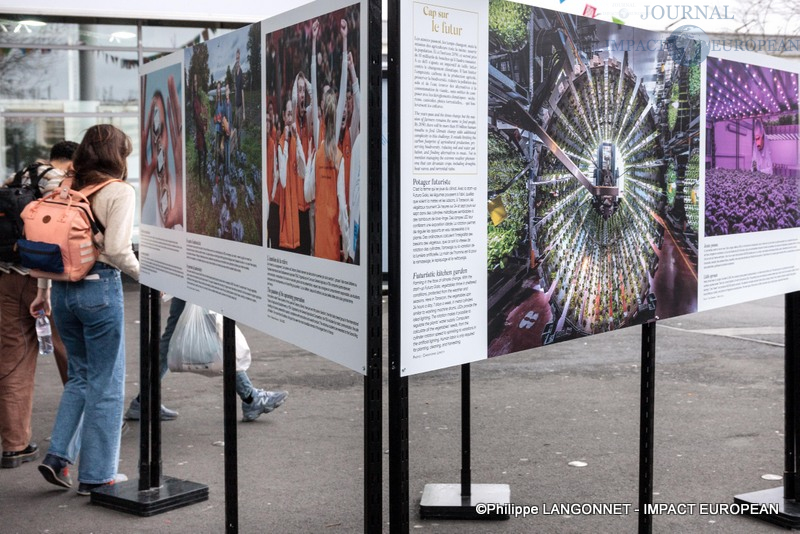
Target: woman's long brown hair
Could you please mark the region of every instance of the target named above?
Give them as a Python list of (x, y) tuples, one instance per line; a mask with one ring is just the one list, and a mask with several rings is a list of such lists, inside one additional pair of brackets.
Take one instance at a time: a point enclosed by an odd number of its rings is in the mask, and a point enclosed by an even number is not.
[(87, 186), (103, 182), (115, 178), (125, 180), (127, 176), (127, 166), (126, 159), (132, 151), (132, 144), (130, 138), (118, 128), (108, 124), (102, 124), (89, 127), (73, 157), (74, 177), (73, 188), (79, 190)]

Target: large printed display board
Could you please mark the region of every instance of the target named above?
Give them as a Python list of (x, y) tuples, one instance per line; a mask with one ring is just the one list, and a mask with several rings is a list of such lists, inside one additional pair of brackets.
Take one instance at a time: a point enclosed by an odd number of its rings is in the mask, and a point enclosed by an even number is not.
[(366, 342), (367, 142), (361, 138), (367, 123), (366, 91), (360, 91), (359, 80), (367, 78), (366, 2), (319, 1), (202, 43), (142, 67), (142, 107), (143, 200), (140, 251), (142, 283), (196, 303), (365, 374)]
[(409, 0), (401, 3), (401, 64), (401, 325), (401, 373), (409, 375), (789, 291), (800, 287), (798, 208), (798, 120), (797, 75), (779, 61), (754, 54), (704, 58), (701, 45), (683, 35), (662, 34), (503, 0), (429, 3)]
[(486, 157), (485, 90), (487, 47), (485, 36), (486, 7), (484, 2), (436, 3), (442, 5), (408, 2), (403, 5), (401, 27), (408, 28), (401, 36), (401, 109), (406, 110), (401, 125), (401, 201), (402, 219), (401, 270), (403, 293), (401, 307), (403, 375), (484, 358), (486, 341), (485, 312), (486, 277), (483, 265), (486, 247), (485, 220), (483, 209), (486, 187)]

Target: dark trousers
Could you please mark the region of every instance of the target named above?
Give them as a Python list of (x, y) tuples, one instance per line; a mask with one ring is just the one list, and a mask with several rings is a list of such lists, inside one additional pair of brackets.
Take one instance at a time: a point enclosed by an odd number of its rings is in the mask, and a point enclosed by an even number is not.
[(271, 202), (269, 205), (267, 228), (268, 247), (273, 248), (278, 248), (280, 239), (280, 211), (277, 203)]
[(309, 209), (305, 211), (299, 211), (299, 221), (300, 245), (297, 251), (302, 254), (307, 255), (311, 255), (311, 241), (310, 218), (310, 214)]

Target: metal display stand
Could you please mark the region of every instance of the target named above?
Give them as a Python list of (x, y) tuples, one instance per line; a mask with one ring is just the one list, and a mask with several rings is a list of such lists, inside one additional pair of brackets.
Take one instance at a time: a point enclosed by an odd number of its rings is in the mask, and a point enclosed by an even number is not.
[(641, 366), (640, 426), (639, 473), (639, 502), (638, 533), (643, 534), (648, 534), (652, 532), (652, 516), (648, 509), (653, 503), (653, 466), (654, 456), (653, 452), (654, 436), (655, 364), (656, 334), (656, 322), (652, 321), (642, 325)]
[(141, 516), (152, 516), (192, 504), (208, 500), (208, 485), (161, 475), (161, 470), (160, 367), (159, 341), (160, 337), (160, 291), (142, 285), (140, 292), (140, 352), (141, 356), (140, 375), (141, 390), (140, 395), (141, 414), (140, 421), (140, 447), (139, 478), (111, 485), (101, 486), (91, 492), (90, 503)]
[[(382, 243), (382, 180), (372, 179), (367, 181), (368, 223), (367, 276), (367, 339), (366, 372), (364, 379), (364, 511), (364, 532), (381, 532), (383, 527), (383, 360)], [(382, 173), (382, 67), (382, 0), (368, 0), (368, 37), (368, 115), (367, 133), (369, 141), (367, 157), (368, 176), (377, 177)]]
[(493, 510), (479, 515), (476, 508), (479, 503), (493, 503), (503, 505), (510, 505), (510, 487), (506, 484), (471, 484), (471, 447), (470, 436), (471, 432), (470, 403), (470, 363), (461, 365), (462, 393), (461, 417), (462, 421), (462, 464), (460, 484), (427, 484), (424, 489), (420, 504), (420, 515), (422, 519), (481, 519), (506, 520), (510, 517), (507, 507), (499, 511)]
[(223, 317), (223, 406), (224, 428), (224, 476), (225, 498), (225, 532), (231, 534), (238, 533), (238, 447), (236, 422), (236, 358), (235, 321), (227, 317)]
[[(787, 528), (800, 529), (800, 502), (798, 502), (798, 483), (800, 479), (798, 472), (798, 455), (800, 447), (800, 385), (800, 359), (800, 292), (793, 292), (785, 295), (785, 458), (784, 485), (780, 487), (737, 495), (733, 498), (736, 504), (763, 505), (778, 505), (778, 514), (758, 513), (748, 513), (751, 517)], [(760, 509), (756, 505), (755, 510)]]
[[(409, 474), (408, 425), (408, 378), (401, 376), (401, 363), (400, 354), (401, 344), (399, 320), (401, 310), (400, 243), (401, 198), (400, 191), (401, 178), (400, 171), (400, 38), (388, 39), (388, 97), (387, 108), (392, 111), (388, 117), (388, 170), (389, 270), (389, 317), (395, 319), (389, 321), (388, 343), (389, 359), (388, 395), (389, 411), (389, 517), (391, 534), (407, 533), (409, 529)], [(389, 0), (387, 17), (390, 35), (400, 35), (400, 0)]]
[[(401, 376), (401, 334), (398, 320), (390, 320), (389, 325), (389, 509), (391, 534), (409, 532), (408, 377)], [(462, 366), (462, 484), (427, 484), (420, 508), (422, 518), (470, 518), (507, 519), (500, 514), (478, 515), (474, 507), (479, 503), (509, 503), (510, 491), (507, 485), (471, 484), (470, 462), (469, 363)], [(389, 168), (389, 317), (400, 318), (401, 283), (400, 270), (400, 221), (401, 217), (400, 170), (400, 39), (390, 39), (388, 47), (388, 109), (393, 110), (389, 115), (388, 134), (390, 141), (388, 150)], [(400, 0), (390, 0), (388, 4), (388, 25), (392, 34), (400, 35)]]
[[(408, 533), (409, 529), (409, 461), (408, 438), (408, 377), (400, 377), (399, 354), (399, 346), (397, 352), (392, 349), (391, 333), (390, 329), (389, 409), (389, 506), (390, 534)], [(392, 308), (392, 297), (390, 297), (390, 308)], [(390, 277), (394, 276), (390, 271)]]

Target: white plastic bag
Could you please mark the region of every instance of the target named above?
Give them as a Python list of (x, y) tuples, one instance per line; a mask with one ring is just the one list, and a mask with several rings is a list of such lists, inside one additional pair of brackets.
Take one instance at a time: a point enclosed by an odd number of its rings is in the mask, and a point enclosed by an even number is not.
[[(249, 369), (251, 362), (251, 351), (242, 331), (236, 325), (235, 330), (236, 366), (236, 371), (246, 371)], [(220, 343), (222, 343), (223, 335), (223, 316), (216, 312), (208, 312), (216, 319), (216, 327)]]
[[(209, 376), (219, 376), (223, 371), (223, 317), (219, 314), (205, 309), (195, 304), (187, 303), (178, 321), (169, 345), (168, 364), (169, 369), (174, 372), (193, 372)], [(236, 358), (236, 371), (247, 371), (251, 362), (251, 351), (244, 335), (237, 326), (235, 330)]]
[(174, 372), (193, 372), (210, 376), (217, 376), (223, 371), (222, 342), (216, 327), (216, 319), (210, 312), (195, 304), (187, 303), (179, 318), (169, 345), (168, 360), (168, 368)]

